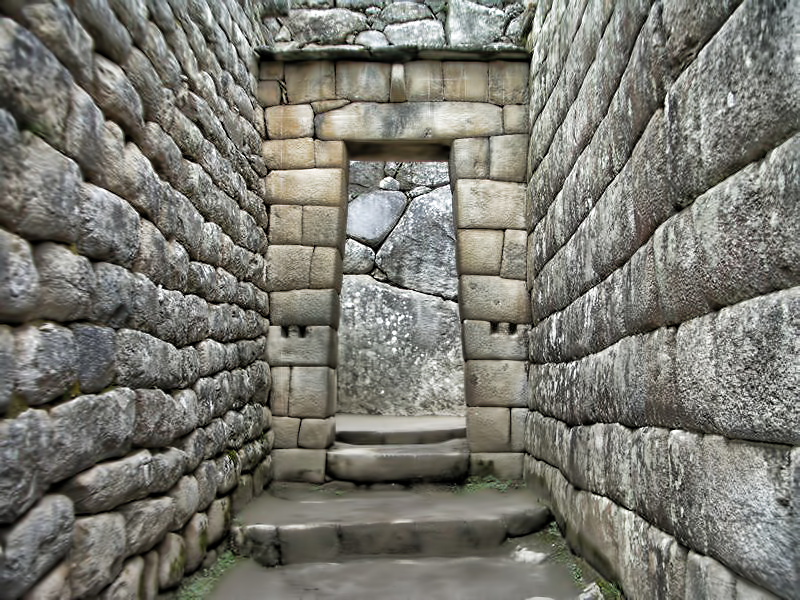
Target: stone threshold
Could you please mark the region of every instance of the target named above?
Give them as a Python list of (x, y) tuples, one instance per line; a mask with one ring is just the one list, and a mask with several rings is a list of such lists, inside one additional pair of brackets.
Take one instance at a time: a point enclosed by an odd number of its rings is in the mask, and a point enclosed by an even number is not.
[(483, 47), (437, 48), (420, 49), (416, 47), (400, 46), (392, 46), (373, 48), (351, 45), (334, 45), (330, 46), (312, 45), (301, 48), (294, 46), (284, 48), (260, 47), (256, 50), (262, 60), (289, 62), (328, 60), (349, 60), (402, 63), (416, 60), (457, 61), (493, 61), (497, 60), (526, 62), (530, 61), (530, 52), (524, 48), (508, 44), (498, 44)]

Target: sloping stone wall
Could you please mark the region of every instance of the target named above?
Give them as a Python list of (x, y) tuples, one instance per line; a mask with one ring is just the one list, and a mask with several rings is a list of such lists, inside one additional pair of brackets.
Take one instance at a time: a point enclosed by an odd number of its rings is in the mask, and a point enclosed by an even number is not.
[(530, 378), (526, 476), (550, 496), (554, 510), (573, 544), (634, 598), (769, 597), (798, 598), (800, 554), (800, 364), (798, 354), (800, 335), (800, 73), (797, 60), (800, 7), (797, 2), (573, 1), (540, 2), (529, 42), (531, 49), (528, 233), (528, 284), (531, 294)]
[(268, 213), (264, 205), (263, 112), (256, 101), (257, 67), (254, 49), (263, 43), (255, 3), (224, 0), (210, 2), (93, 0), (0, 3), (0, 322), (0, 598), (153, 597), (199, 567), (226, 534), (233, 512), (261, 490), (270, 476), (269, 367), (263, 358), (269, 322), (265, 275)]

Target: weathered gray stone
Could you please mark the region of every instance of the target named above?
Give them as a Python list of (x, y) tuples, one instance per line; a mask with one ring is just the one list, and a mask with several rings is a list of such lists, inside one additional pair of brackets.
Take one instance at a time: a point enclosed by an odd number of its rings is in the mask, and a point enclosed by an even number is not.
[(71, 327), (77, 356), (77, 369), (78, 381), (81, 391), (87, 393), (97, 393), (110, 385), (114, 378), (115, 332), (112, 328), (83, 324), (76, 324)]
[(291, 11), (286, 23), (293, 35), (294, 41), (304, 44), (314, 42), (322, 44), (336, 44), (344, 42), (349, 35), (368, 29), (366, 17), (362, 14), (341, 8), (333, 8), (325, 10), (301, 9)]
[(104, 260), (127, 267), (131, 266), (139, 244), (139, 216), (129, 204), (114, 194), (91, 184), (82, 184), (81, 189), (80, 224), (80, 233), (78, 237), (77, 246), (81, 253), (96, 260)]
[(213, 546), (223, 539), (230, 529), (232, 516), (231, 511), (231, 502), (229, 497), (220, 498), (211, 503), (207, 513), (208, 519), (208, 527), (207, 531), (208, 537), (208, 545)]
[(132, 502), (119, 508), (119, 512), (124, 516), (125, 526), (126, 554), (130, 555), (143, 553), (151, 549), (167, 532), (172, 525), (175, 509), (175, 500), (170, 497), (156, 497)]
[(34, 259), (39, 275), (39, 304), (36, 310), (40, 316), (59, 321), (69, 321), (82, 319), (88, 316), (96, 281), (91, 264), (86, 258), (73, 253), (67, 247), (45, 241), (34, 249)]
[(404, 0), (390, 3), (381, 10), (380, 19), (386, 23), (397, 23), (432, 18), (433, 15), (429, 8), (423, 4)]
[(324, 483), (325, 476), (326, 450), (296, 449), (275, 449), (272, 454), (273, 458), (274, 478), (278, 481), (301, 481), (313, 483)]
[(445, 186), (413, 199), (403, 217), (376, 254), (375, 264), (385, 272), (389, 279), (405, 288), (429, 294), (439, 295), (452, 300), (457, 294), (457, 277), (455, 261), (455, 239), (452, 212), (452, 197), (449, 187)]
[(460, 278), (459, 295), (462, 312), (462, 318), (466, 319), (523, 324), (530, 323), (530, 306), (524, 281), (504, 279), (499, 277), (476, 275), (465, 275)]
[(100, 55), (95, 55), (94, 60), (94, 85), (90, 88), (92, 96), (108, 118), (116, 122), (130, 135), (138, 135), (144, 126), (142, 103), (136, 91), (122, 69), (113, 62)]
[(485, 63), (477, 62), (443, 62), (444, 99), (448, 101), (467, 101), (486, 102), (488, 98), (488, 67)]
[(26, 600), (66, 600), (71, 597), (71, 591), (69, 583), (69, 566), (65, 561), (54, 568), (31, 588), (23, 598)]
[(321, 419), (306, 418), (301, 420), (298, 438), (298, 446), (302, 448), (319, 449), (329, 448), (333, 443), (335, 436), (335, 418)]
[(206, 513), (197, 513), (192, 517), (183, 530), (183, 534), (186, 556), (184, 571), (185, 575), (194, 572), (201, 564), (205, 555), (207, 547), (207, 539), (208, 519)]
[(522, 182), (526, 181), (526, 161), (528, 142), (528, 136), (524, 134), (496, 136), (489, 138), (490, 148), (490, 177), (494, 180)]
[(126, 550), (125, 519), (119, 513), (105, 513), (96, 516), (80, 518), (75, 521), (74, 535), (69, 556), (70, 570), (70, 585), (73, 596), (78, 597), (96, 595), (117, 576), (121, 569)]
[(327, 367), (293, 367), (291, 371), (291, 382), (289, 396), (289, 416), (303, 417), (326, 418), (333, 415), (336, 409), (336, 371)]
[(389, 46), (390, 44), (385, 35), (379, 31), (370, 30), (366, 31), (363, 31), (358, 34), (355, 39), (355, 44), (364, 46), (368, 48), (377, 48)]
[[(521, 105), (527, 101), (529, 64), (525, 62), (494, 61), (489, 63), (489, 101), (501, 105)], [(519, 131), (506, 130), (506, 134), (527, 132), (527, 111), (522, 111), (526, 114), (517, 114), (516, 118), (519, 123), (516, 128), (522, 129)], [(504, 119), (506, 115), (506, 107), (504, 107)], [(527, 154), (527, 147), (524, 152)]]
[(449, 175), (447, 162), (409, 162), (407, 163), (402, 163), (395, 176), (399, 182), (402, 190), (408, 190), (420, 186), (424, 186), (432, 188), (443, 186), (449, 183)]
[(336, 96), (353, 101), (363, 101), (386, 102), (389, 98), (391, 65), (382, 63), (339, 61), (336, 65)]
[(19, 597), (63, 557), (68, 551), (71, 545), (74, 516), (72, 505), (68, 498), (58, 495), (47, 495), (40, 501), (21, 519), (3, 534), (4, 553), (0, 571), (0, 582), (4, 596), (11, 598)]
[[(102, 394), (80, 396), (50, 410), (53, 433), (52, 441), (50, 447), (51, 459), (44, 464), (50, 481), (59, 481), (91, 466), (102, 460), (123, 455), (129, 450), (133, 438), (135, 405), (133, 391), (125, 388), (117, 388)], [(86, 423), (92, 423), (92, 428), (86, 428)]]
[(288, 448), (298, 448), (298, 436), (301, 419), (289, 417), (275, 417), (273, 429), (275, 432), (275, 448), (283, 449)]
[(352, 239), (347, 239), (345, 246), (345, 251), (342, 268), (344, 274), (366, 274), (371, 272), (375, 265), (375, 253), (371, 248)]
[(466, 411), (467, 421), (467, 439), (469, 444), (470, 452), (510, 452), (511, 439), (510, 434), (510, 409), (497, 407), (468, 407)]
[(186, 565), (186, 555), (184, 539), (179, 535), (175, 533), (168, 533), (158, 547), (159, 563), (158, 575), (159, 589), (169, 589), (178, 585), (183, 577)]
[(467, 360), (465, 367), (465, 395), (468, 406), (500, 406), (514, 408), (522, 408), (527, 406), (527, 380), (526, 363), (522, 361), (490, 360)]
[[(526, 105), (516, 104), (511, 105), (507, 105), (503, 107), (503, 116), (504, 132), (507, 134), (520, 134), (529, 132), (528, 111)], [(490, 86), (490, 94), (493, 92)], [(491, 87), (491, 78), (490, 85)]]
[(11, 402), (14, 389), (16, 363), (13, 331), (10, 327), (4, 326), (0, 326), (0, 415), (4, 414), (8, 408)]
[(145, 569), (145, 560), (140, 556), (136, 556), (126, 561), (119, 575), (110, 586), (105, 589), (99, 597), (103, 600), (123, 600), (134, 597), (140, 594), (142, 586)]
[[(344, 278), (342, 321), (340, 329), (339, 410), (347, 413), (396, 414), (458, 414), (463, 412), (463, 366), (459, 344), (459, 324), (458, 309), (455, 303), (411, 291), (397, 289), (366, 276), (348, 276)], [(376, 329), (375, 323), (383, 324)]]
[(16, 367), (15, 372), (15, 392), (21, 396), (28, 405), (42, 405), (71, 390), (78, 379), (78, 366), (76, 362), (76, 347), (74, 335), (69, 329), (53, 324), (47, 323), (38, 327), (24, 326), (16, 331), (15, 342)]
[(0, 317), (6, 320), (15, 321), (22, 321), (35, 309), (39, 296), (39, 276), (34, 262), (32, 248), (25, 240), (0, 228), (0, 266), (2, 266), (2, 275), (0, 275)]
[(373, 190), (360, 195), (350, 202), (348, 206), (347, 227), (347, 235), (375, 249), (379, 246), (396, 225), (406, 208), (406, 198), (403, 193), (393, 191)]
[[(176, 364), (180, 361), (180, 354), (174, 346), (151, 335), (138, 331), (124, 329), (117, 332), (115, 361), (117, 373), (116, 380), (117, 384), (133, 387), (148, 387), (163, 386), (168, 388), (177, 387), (181, 379), (181, 374)], [(165, 364), (170, 366), (165, 370)]]
[(346, 219), (345, 217), (346, 207), (344, 199), (338, 207), (314, 206), (303, 206), (302, 243), (306, 245), (333, 247), (341, 249), (345, 238)]
[(460, 228), (525, 229), (525, 184), (484, 180), (458, 179), (455, 184), (456, 214), (456, 226)]
[(160, 390), (137, 390), (135, 403), (136, 407), (136, 416), (133, 440), (138, 446), (157, 447), (168, 445), (177, 438), (190, 432), (198, 425), (198, 415), (197, 396), (193, 390), (183, 390), (172, 395), (166, 394)]
[(295, 325), (323, 325), (338, 327), (339, 307), (339, 298), (335, 290), (300, 290), (296, 291), (275, 292), (270, 295), (271, 306), (272, 310), (271, 317), (273, 324), (284, 326)]
[(336, 330), (330, 327), (318, 326), (311, 326), (305, 327), (301, 330), (295, 326), (284, 327), (272, 326), (268, 338), (267, 357), (271, 366), (336, 366), (338, 355), (338, 338)]
[(500, 276), (504, 278), (526, 280), (527, 236), (524, 230), (509, 229), (505, 231), (504, 239), (502, 264), (500, 271)]
[(464, 355), (467, 360), (479, 359), (490, 360), (525, 360), (528, 354), (527, 333), (530, 327), (511, 324), (503, 324), (496, 326), (486, 321), (464, 320), (462, 324)]
[(447, 35), (449, 46), (464, 46), (477, 47), (497, 40), (503, 35), (504, 15), (502, 10), (485, 6), (466, 0), (450, 0), (448, 4)]
[(439, 48), (445, 46), (445, 35), (444, 28), (439, 21), (430, 19), (390, 24), (385, 27), (384, 33), (391, 45), (400, 46), (416, 46), (422, 48)]

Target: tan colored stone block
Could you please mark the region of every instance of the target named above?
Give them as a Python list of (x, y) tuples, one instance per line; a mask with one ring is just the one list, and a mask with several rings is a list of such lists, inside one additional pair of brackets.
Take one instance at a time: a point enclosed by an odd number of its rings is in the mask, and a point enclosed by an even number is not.
[(309, 288), (311, 264), (314, 248), (306, 246), (288, 245), (270, 245), (267, 250), (267, 281), (268, 291), (281, 291), (303, 289)]
[(287, 139), (267, 140), (262, 143), (262, 153), (268, 168), (272, 170), (287, 169), (302, 169), (315, 167), (315, 146), (313, 138), (298, 138), (294, 139)]
[(279, 83), (276, 81), (259, 81), (257, 89), (257, 99), (262, 106), (267, 107), (278, 105), (281, 103), (281, 89)]
[(468, 360), (465, 365), (465, 394), (467, 406), (501, 406), (511, 408), (522, 408), (527, 406), (527, 380), (526, 363), (522, 361), (490, 360)]
[(490, 178), (494, 180), (521, 182), (526, 181), (526, 173), (528, 146), (529, 137), (525, 134), (495, 136), (489, 138), (490, 150)]
[(455, 186), (455, 219), (457, 228), (518, 229), (525, 229), (525, 195), (526, 185), (519, 183), (484, 180), (458, 179)]
[(334, 100), (325, 100), (312, 102), (311, 105), (313, 109), (316, 114), (322, 113), (342, 107), (350, 103), (350, 101), (346, 99), (336, 99)]
[(339, 141), (329, 141), (315, 140), (315, 166), (318, 168), (346, 168), (348, 165), (347, 149), (344, 143)]
[(317, 116), (317, 134), (320, 139), (354, 141), (395, 140), (452, 140), (457, 138), (490, 136), (502, 133), (502, 109), (495, 105), (473, 102), (417, 102), (395, 103), (364, 103), (358, 102)]
[(390, 102), (404, 102), (408, 100), (406, 91), (405, 74), (405, 68), (403, 64), (393, 64), (391, 70), (390, 97)]
[(338, 360), (338, 332), (331, 327), (323, 326), (274, 326), (270, 327), (267, 345), (267, 360), (271, 366), (325, 366), (336, 367)]
[(345, 241), (346, 215), (345, 204), (338, 207), (304, 206), (303, 211), (302, 240), (303, 245), (326, 246), (338, 248), (342, 254)]
[(273, 422), (273, 429), (275, 433), (274, 446), (275, 449), (293, 448), (298, 448), (298, 436), (302, 419), (289, 417), (274, 417)]
[(492, 476), (500, 480), (518, 480), (522, 479), (523, 473), (523, 453), (519, 452), (491, 452), (487, 453), (472, 453), (470, 456), (470, 469), (469, 473), (471, 476), (482, 477)]
[(336, 97), (355, 101), (365, 101), (386, 102), (389, 98), (392, 65), (384, 63), (355, 61), (338, 61), (336, 65)]
[(286, 64), (284, 69), (288, 100), (290, 104), (299, 104), (336, 98), (334, 63), (329, 61), (315, 61)]
[(325, 483), (326, 450), (298, 449), (279, 449), (272, 452), (273, 479), (277, 481), (289, 481), (315, 483)]
[(504, 232), (497, 230), (462, 229), (457, 232), (457, 270), (460, 275), (473, 274), (498, 275), (501, 267)]
[(444, 99), (444, 87), (442, 69), (442, 63), (438, 61), (412, 61), (404, 65), (405, 87), (408, 101), (440, 101)]
[(288, 408), (289, 392), (291, 371), (289, 367), (272, 367), (270, 371), (272, 382), (270, 393), (270, 409), (274, 417), (288, 415)]
[(454, 179), (484, 179), (489, 177), (489, 138), (463, 138), (454, 140), (451, 149), (450, 161), (451, 165), (451, 172)]
[(527, 334), (530, 326), (505, 323), (498, 324), (486, 321), (464, 320), (462, 324), (462, 337), (465, 360), (526, 360), (528, 356)]
[(510, 409), (494, 407), (468, 407), (466, 412), (467, 436), (470, 452), (510, 452)]
[(529, 299), (524, 281), (504, 279), (495, 276), (473, 275), (464, 275), (459, 278), (459, 302), (462, 319), (479, 320), (501, 323), (529, 323), (531, 317)]
[(503, 107), (503, 113), (504, 133), (508, 134), (529, 133), (528, 112), (528, 107), (525, 105), (507, 105)]
[(335, 436), (335, 418), (321, 419), (314, 419), (308, 418), (302, 420), (298, 441), (301, 448), (322, 449), (330, 447), (333, 444)]
[(336, 403), (336, 370), (326, 367), (292, 367), (289, 401), (289, 415), (296, 417), (326, 418), (331, 416), (335, 413)]
[(527, 253), (527, 235), (525, 230), (514, 230), (510, 229), (505, 231), (503, 250), (503, 255), (500, 273), (501, 277), (509, 279), (513, 279), (526, 280)]
[(318, 289), (334, 289), (340, 292), (342, 281), (342, 258), (337, 248), (331, 247), (316, 247), (313, 253), (308, 287)]
[(489, 99), (488, 88), (488, 64), (480, 62), (443, 62), (444, 97), (445, 101), (470, 101), (485, 102)]
[(279, 139), (313, 137), (314, 133), (314, 115), (311, 105), (288, 105), (268, 107), (265, 111), (265, 117), (268, 139)]
[(525, 62), (494, 61), (489, 64), (489, 102), (502, 105), (515, 104), (525, 104), (527, 100), (527, 93), (529, 64)]
[(296, 290), (281, 292), (272, 292), (270, 296), (271, 314), (271, 322), (276, 325), (328, 325), (338, 329), (339, 319), (339, 296), (335, 290)]
[(270, 210), (269, 233), (269, 242), (272, 244), (302, 244), (302, 235), (303, 207), (294, 205), (271, 205)]
[(284, 76), (284, 63), (280, 61), (262, 61), (259, 66), (259, 80), (282, 80)]
[(301, 169), (297, 170), (278, 170), (270, 172), (265, 179), (265, 188), (267, 201), (271, 204), (295, 204), (321, 206), (339, 206), (346, 202), (346, 189), (344, 173), (344, 169)]
[(528, 416), (530, 412), (528, 408), (511, 408), (511, 448), (513, 452), (524, 452), (525, 448), (525, 433)]

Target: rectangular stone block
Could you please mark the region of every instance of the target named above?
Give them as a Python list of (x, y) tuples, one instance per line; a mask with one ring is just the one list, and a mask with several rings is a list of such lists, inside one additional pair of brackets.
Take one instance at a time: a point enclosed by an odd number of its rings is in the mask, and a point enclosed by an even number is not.
[(348, 164), (347, 150), (345, 144), (339, 141), (329, 141), (315, 140), (315, 166), (318, 168), (346, 168)]
[(343, 169), (317, 169), (279, 170), (268, 174), (265, 181), (265, 190), (267, 201), (271, 204), (293, 204), (323, 206), (341, 206), (346, 200), (346, 182)]
[(283, 327), (272, 325), (270, 329), (267, 344), (267, 356), (270, 366), (325, 366), (336, 367), (338, 356), (338, 335), (337, 330), (326, 326), (317, 326), (301, 327), (295, 326)]
[(281, 61), (262, 61), (259, 65), (259, 80), (263, 81), (270, 80), (282, 80), (284, 77), (284, 63)]
[(509, 134), (517, 134), (528, 133), (529, 129), (529, 124), (528, 107), (525, 105), (507, 105), (503, 107), (503, 117), (504, 133)]
[(265, 110), (266, 129), (268, 137), (272, 139), (279, 139), (313, 137), (314, 133), (314, 114), (310, 104), (296, 105), (272, 106)]
[(509, 229), (505, 231), (503, 249), (502, 261), (500, 273), (501, 277), (512, 279), (526, 280), (527, 252), (527, 236), (524, 230)]
[(523, 473), (523, 454), (520, 452), (492, 452), (490, 453), (471, 453), (470, 458), (469, 472), (470, 476), (485, 477), (492, 476), (500, 480), (518, 480), (522, 479)]
[(489, 138), (490, 148), (490, 178), (494, 180), (522, 182), (526, 181), (527, 154), (529, 137), (525, 134), (495, 136)]
[(478, 360), (467, 360), (465, 367), (465, 393), (467, 406), (500, 406), (514, 408), (520, 408), (527, 407), (527, 376), (526, 363), (522, 361)]
[(493, 276), (473, 275), (464, 275), (459, 278), (459, 289), (461, 316), (464, 319), (489, 321), (499, 323), (510, 323), (525, 324), (530, 323), (530, 306), (525, 282), (520, 280), (511, 280)]
[(391, 74), (392, 65), (386, 63), (339, 61), (336, 65), (336, 97), (355, 101), (365, 101), (386, 102), (389, 98)]
[(261, 106), (265, 107), (269, 107), (281, 104), (282, 91), (278, 81), (259, 81), (257, 89), (257, 99)]
[(292, 169), (310, 169), (316, 167), (315, 156), (315, 146), (313, 138), (295, 138), (291, 139), (267, 140), (262, 143), (262, 154), (269, 170)]
[(449, 101), (469, 101), (486, 102), (489, 97), (489, 88), (488, 67), (486, 63), (478, 62), (442, 62), (444, 89), (444, 100)]
[(309, 418), (303, 419), (300, 428), (298, 442), (300, 447), (312, 449), (322, 449), (330, 447), (334, 443), (335, 435), (335, 419), (332, 417), (325, 419), (317, 419)]
[(334, 415), (336, 407), (336, 370), (326, 367), (292, 367), (289, 400), (289, 415), (295, 417), (326, 418)]
[(266, 277), (268, 291), (280, 291), (306, 289), (310, 287), (310, 270), (314, 248), (307, 246), (285, 245), (270, 245), (267, 250), (267, 273)]
[(298, 436), (302, 419), (289, 417), (273, 417), (273, 431), (275, 432), (274, 449), (298, 448)]
[(285, 82), (289, 104), (299, 104), (336, 98), (334, 63), (327, 61), (312, 61), (286, 64), (284, 68)]
[(521, 183), (503, 182), (485, 180), (459, 179), (455, 186), (455, 219), (457, 228), (518, 229), (525, 229), (525, 197), (526, 185)]
[(341, 290), (342, 280), (342, 258), (338, 249), (329, 247), (315, 247), (312, 258), (309, 279), (309, 287), (313, 289), (335, 289), (337, 292)]
[(274, 416), (288, 416), (288, 411), (289, 389), (290, 385), (291, 369), (288, 367), (273, 367), (270, 369), (272, 378), (272, 386), (270, 392), (270, 409)]
[(500, 275), (503, 247), (504, 233), (499, 230), (463, 229), (457, 231), (457, 270), (459, 274)]
[(527, 419), (530, 412), (528, 408), (511, 408), (511, 448), (513, 452), (525, 452), (525, 435)]
[(406, 91), (405, 76), (405, 65), (396, 63), (391, 65), (390, 86), (390, 102), (406, 102), (408, 99)]
[(527, 333), (530, 326), (505, 323), (498, 325), (487, 321), (465, 320), (462, 324), (462, 337), (465, 360), (527, 360)]
[(466, 412), (467, 436), (470, 452), (510, 452), (510, 409), (498, 407), (468, 407)]
[(271, 244), (302, 244), (303, 207), (294, 205), (279, 205), (278, 204), (270, 206), (270, 214), (268, 239)]
[(444, 99), (444, 91), (442, 65), (441, 61), (413, 61), (405, 64), (405, 88), (408, 101), (440, 101)]
[(270, 293), (271, 317), (272, 323), (276, 325), (327, 325), (337, 328), (339, 321), (339, 297), (336, 291), (332, 290), (297, 290), (281, 292), (274, 292)]
[(489, 140), (485, 138), (462, 138), (454, 140), (451, 148), (450, 163), (451, 179), (484, 179), (489, 177)]
[(298, 449), (277, 449), (272, 452), (273, 479), (277, 481), (290, 481), (314, 483), (325, 483), (326, 450)]
[(529, 67), (527, 62), (494, 61), (489, 63), (488, 72), (489, 102), (502, 105), (513, 104), (524, 104), (527, 100), (528, 75)]
[(303, 207), (302, 232), (302, 241), (303, 245), (326, 246), (337, 248), (342, 252), (345, 241), (346, 215), (346, 202), (337, 207), (307, 206)]

